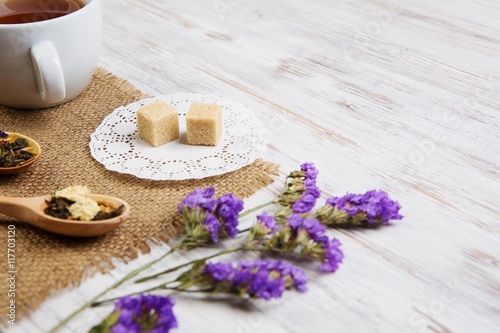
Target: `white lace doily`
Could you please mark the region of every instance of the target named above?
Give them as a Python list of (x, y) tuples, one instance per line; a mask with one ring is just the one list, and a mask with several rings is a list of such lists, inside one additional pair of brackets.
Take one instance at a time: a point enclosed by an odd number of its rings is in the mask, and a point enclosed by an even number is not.
[[(226, 173), (250, 164), (263, 154), (267, 146), (267, 138), (266, 131), (251, 109), (229, 100), (215, 96), (192, 94), (175, 94), (146, 99), (118, 108), (106, 117), (91, 135), (90, 148), (91, 155), (109, 170), (134, 175), (140, 178), (159, 180), (178, 180), (207, 177)], [(179, 113), (180, 138), (159, 147), (153, 147), (138, 137), (136, 113), (139, 108), (156, 100), (162, 100), (176, 107)], [(185, 118), (190, 105), (197, 102), (202, 103), (217, 103), (221, 105), (223, 120), (223, 133), (219, 144), (215, 147), (191, 145), (187, 144)]]

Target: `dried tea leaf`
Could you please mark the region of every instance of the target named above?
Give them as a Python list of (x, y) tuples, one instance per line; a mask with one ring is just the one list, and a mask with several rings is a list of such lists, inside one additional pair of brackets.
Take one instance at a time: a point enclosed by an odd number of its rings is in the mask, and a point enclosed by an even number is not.
[(124, 208), (124, 205), (122, 205), (115, 209), (109, 212), (100, 211), (93, 219), (94, 220), (103, 220), (112, 218), (120, 215), (122, 212)]
[(28, 141), (23, 138), (17, 138), (13, 141), (13, 137), (8, 140), (0, 140), (0, 167), (14, 167), (18, 165), (22, 164), (33, 158), (36, 155), (32, 153), (25, 150), (24, 149), (29, 147)]
[(52, 197), (50, 201), (46, 201), (46, 202), (48, 206), (45, 210), (44, 212), (49, 215), (58, 218), (64, 219), (68, 219), (72, 216), (71, 215), (68, 208), (75, 202), (64, 198), (60, 198)]

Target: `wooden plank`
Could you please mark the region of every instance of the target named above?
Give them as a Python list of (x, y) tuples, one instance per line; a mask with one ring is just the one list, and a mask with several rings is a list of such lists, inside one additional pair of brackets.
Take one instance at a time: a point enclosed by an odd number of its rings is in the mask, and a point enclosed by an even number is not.
[[(179, 294), (175, 310), (181, 326), (178, 332), (333, 332), (495, 332), (500, 324), (499, 218), (498, 199), (499, 192), (500, 138), (497, 95), (499, 90), (500, 4), (494, 1), (424, 1), (382, 0), (242, 1), (238, 0), (156, 1), (107, 0), (104, 4), (105, 42), (101, 65), (151, 95), (190, 92), (221, 95), (251, 107), (263, 121), (272, 140), (265, 158), (280, 164), (282, 177), (305, 161), (314, 162), (320, 171), (319, 182), (325, 197), (382, 187), (403, 204), (404, 221), (379, 230), (328, 231), (343, 242), (346, 259), (340, 270), (331, 276), (310, 270), (310, 291), (304, 295), (288, 294), (283, 300), (267, 303), (204, 301)], [(128, 265), (118, 264), (112, 275), (90, 278), (81, 288), (56, 295), (30, 317), (11, 332), (44, 332), (89, 296), (83, 290), (99, 290), (132, 268), (166, 250), (164, 246)], [(102, 318), (110, 308), (88, 310), (71, 324), (70, 332), (83, 332)], [(247, 201), (254, 204), (270, 199), (281, 187), (279, 180)], [(168, 260), (172, 265), (185, 259), (181, 256)]]

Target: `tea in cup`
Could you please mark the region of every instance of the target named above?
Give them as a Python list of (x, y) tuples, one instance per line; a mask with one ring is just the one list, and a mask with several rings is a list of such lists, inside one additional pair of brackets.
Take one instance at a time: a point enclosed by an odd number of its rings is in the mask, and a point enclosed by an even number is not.
[(89, 83), (97, 66), (102, 45), (102, 27), (101, 0), (0, 0), (0, 104), (15, 108), (30, 109), (51, 107), (70, 101), (81, 93)]

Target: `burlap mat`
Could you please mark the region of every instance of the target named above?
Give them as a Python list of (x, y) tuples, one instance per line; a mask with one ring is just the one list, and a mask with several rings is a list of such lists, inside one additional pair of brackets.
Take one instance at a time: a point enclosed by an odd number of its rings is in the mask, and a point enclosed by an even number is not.
[(61, 106), (43, 110), (16, 110), (0, 106), (0, 130), (18, 131), (39, 141), (42, 148), (42, 156), (35, 166), (26, 173), (15, 176), (0, 176), (0, 195), (24, 197), (44, 195), (71, 185), (88, 185), (94, 193), (121, 197), (131, 204), (131, 215), (129, 220), (111, 233), (95, 238), (82, 239), (56, 235), (0, 215), (0, 243), (3, 248), (0, 282), (1, 308), (8, 306), (7, 253), (8, 224), (15, 225), (16, 307), (17, 317), (22, 316), (37, 308), (54, 290), (59, 290), (70, 285), (77, 285), (85, 278), (97, 272), (111, 269), (111, 258), (118, 258), (126, 261), (137, 256), (139, 251), (148, 252), (149, 248), (145, 241), (163, 242), (176, 233), (180, 223), (175, 213), (177, 202), (189, 192), (198, 187), (214, 186), (219, 193), (232, 192), (243, 198), (272, 182), (271, 174), (276, 174), (277, 165), (260, 160), (242, 169), (225, 175), (199, 180), (175, 181), (151, 181), (109, 171), (91, 157), (88, 146), (91, 134), (104, 118), (116, 108), (142, 98), (146, 97), (128, 83), (99, 68), (96, 72), (90, 85), (80, 97)]

